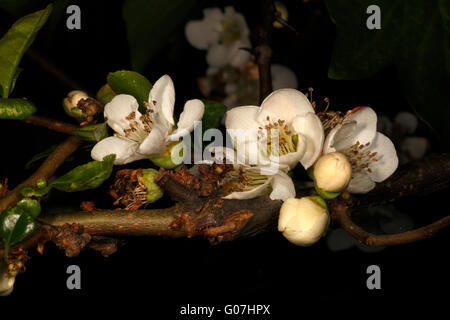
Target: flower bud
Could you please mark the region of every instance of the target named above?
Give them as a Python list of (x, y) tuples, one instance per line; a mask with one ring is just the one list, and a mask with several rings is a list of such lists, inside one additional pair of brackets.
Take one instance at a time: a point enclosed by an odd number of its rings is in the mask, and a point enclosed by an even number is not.
[(5, 263), (0, 263), (0, 296), (7, 296), (11, 294), (13, 290), (14, 287), (15, 277), (11, 276)]
[(322, 156), (318, 159), (314, 166), (313, 173), (315, 185), (316, 189), (320, 195), (327, 199), (333, 198), (337, 196), (347, 187), (352, 175), (352, 169), (349, 161), (344, 154), (337, 152), (329, 153)]
[(319, 240), (321, 236), (325, 234), (329, 224), (330, 218), (325, 201), (321, 198), (317, 196), (311, 196), (299, 199), (295, 198), (290, 198), (285, 201), (281, 207), (278, 224), (278, 230), (283, 233), (283, 236), (292, 243), (301, 246), (308, 246), (313, 244)]
[(118, 171), (116, 175), (114, 184), (110, 188), (110, 193), (116, 200), (113, 204), (117, 205), (120, 203), (125, 206), (127, 210), (135, 210), (146, 204), (155, 202), (163, 196), (163, 190), (155, 183), (155, 178), (158, 173), (157, 170), (149, 168), (150, 169), (140, 169), (134, 170), (126, 169)]
[(68, 96), (63, 100), (63, 104), (65, 112), (70, 116), (74, 118), (82, 124), (94, 123), (94, 117), (103, 111), (103, 106), (99, 102), (94, 99), (89, 97), (85, 91), (75, 90), (70, 92), (69, 92)]

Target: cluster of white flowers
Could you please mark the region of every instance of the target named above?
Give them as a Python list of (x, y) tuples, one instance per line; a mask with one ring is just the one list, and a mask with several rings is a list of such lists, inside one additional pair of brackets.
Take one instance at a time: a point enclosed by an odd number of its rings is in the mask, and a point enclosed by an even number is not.
[[(324, 200), (335, 197), (345, 190), (354, 193), (366, 193), (373, 189), (376, 183), (387, 179), (398, 167), (398, 158), (393, 144), (390, 139), (377, 131), (377, 116), (370, 107), (358, 107), (348, 112), (332, 126), (326, 125), (326, 130), (308, 98), (297, 89), (280, 89), (273, 92), (258, 106), (242, 106), (231, 109), (226, 113), (225, 124), (228, 135), (232, 138), (234, 148), (214, 147), (210, 149), (216, 160), (233, 164), (233, 170), (227, 173), (223, 183), (224, 199), (249, 199), (268, 193), (273, 200), (285, 200), (295, 198), (295, 187), (288, 173), (299, 163), (306, 169), (311, 169), (317, 192)], [(173, 83), (169, 76), (165, 75), (158, 80), (150, 91), (146, 113), (139, 113), (137, 100), (130, 95), (118, 94), (105, 106), (104, 115), (109, 126), (117, 133), (113, 136), (103, 139), (91, 150), (92, 157), (98, 161), (108, 154), (116, 154), (115, 164), (124, 164), (147, 157), (161, 167), (173, 167), (174, 163), (166, 159), (173, 159), (172, 151), (182, 136), (189, 134), (194, 129), (195, 123), (203, 118), (204, 104), (199, 100), (187, 100), (176, 127), (173, 117), (175, 94)], [(303, 241), (305, 234), (317, 237), (316, 233), (300, 233), (295, 231), (298, 226), (306, 227), (303, 222), (299, 224), (292, 218), (281, 220), (280, 230), (289, 235), (288, 239), (297, 244), (309, 245), (311, 241)], [(302, 201), (300, 205), (289, 205), (283, 209), (284, 215), (292, 216), (292, 209), (300, 216), (306, 215), (311, 219), (322, 217), (323, 207)], [(314, 231), (323, 234), (324, 230), (314, 226)], [(165, 161), (155, 162), (157, 158), (165, 158)], [(317, 215), (308, 211), (316, 209)], [(321, 222), (323, 228), (329, 225)], [(296, 233), (301, 238), (295, 239)], [(311, 221), (310, 226), (316, 225)]]
[[(398, 158), (393, 144), (389, 138), (377, 131), (377, 114), (369, 107), (357, 107), (343, 115), (329, 112), (319, 117), (312, 104), (304, 94), (288, 85), (297, 85), (295, 75), (287, 68), (277, 65), (271, 66), (275, 90), (257, 107), (254, 102), (240, 107), (238, 95), (242, 79), (258, 83), (258, 71), (248, 51), (241, 49), (250, 47), (249, 33), (245, 19), (231, 7), (226, 7), (224, 12), (218, 8), (204, 9), (204, 19), (190, 22), (186, 25), (186, 37), (195, 48), (207, 50), (208, 75), (214, 78), (225, 76), (221, 81), (228, 95), (226, 99), (232, 108), (225, 114), (225, 126), (232, 143), (231, 147), (216, 146), (207, 148), (214, 157), (212, 161), (229, 163), (224, 179), (220, 183), (225, 199), (249, 199), (268, 193), (271, 199), (284, 201), (279, 220), (279, 229), (288, 240), (298, 245), (309, 245), (315, 242), (325, 233), (329, 220), (329, 216), (324, 199), (334, 198), (346, 190), (351, 193), (366, 193), (373, 189), (376, 183), (387, 179), (398, 167)], [(101, 140), (92, 150), (92, 158), (99, 160), (111, 153), (116, 154), (115, 164), (126, 164), (133, 161), (148, 158), (160, 167), (173, 168), (180, 163), (179, 151), (180, 139), (193, 131), (196, 122), (202, 119), (205, 107), (201, 100), (187, 100), (176, 127), (173, 116), (175, 97), (174, 85), (170, 77), (166, 75), (157, 80), (150, 92), (145, 112), (140, 113), (138, 101), (132, 96), (123, 94), (116, 95), (104, 108), (104, 115), (109, 126), (116, 132), (114, 136)], [(310, 173), (319, 196), (296, 199), (295, 186), (288, 172), (300, 163)], [(205, 82), (201, 87), (207, 97), (213, 90), (211, 82)], [(250, 93), (258, 92), (257, 86), (246, 83)], [(331, 114), (333, 121), (326, 117)]]
[[(207, 50), (206, 59), (208, 66), (206, 76), (199, 79), (199, 88), (206, 97), (211, 97), (217, 95), (221, 97), (221, 101), (229, 108), (239, 105), (254, 104), (258, 99), (257, 95), (259, 82), (259, 76), (257, 67), (249, 51), (251, 45), (248, 26), (243, 15), (235, 11), (234, 7), (228, 6), (223, 11), (219, 8), (208, 8), (203, 10), (204, 16), (202, 20), (189, 21), (186, 25), (185, 32), (188, 42), (197, 49)], [(294, 72), (287, 67), (279, 64), (273, 64), (271, 68), (272, 86), (274, 90), (282, 88), (297, 88), (297, 79)]]

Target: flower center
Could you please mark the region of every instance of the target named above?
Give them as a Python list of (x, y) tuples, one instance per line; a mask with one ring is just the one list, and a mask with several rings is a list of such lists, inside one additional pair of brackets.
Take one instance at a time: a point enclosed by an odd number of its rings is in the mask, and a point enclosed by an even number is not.
[(366, 150), (370, 143), (362, 144), (358, 141), (356, 143), (348, 148), (341, 151), (340, 152), (344, 154), (348, 159), (352, 167), (352, 173), (359, 173), (363, 171), (372, 172), (370, 168), (370, 164), (379, 160), (376, 158), (377, 152), (371, 152)]
[(219, 39), (220, 43), (221, 43), (228, 46), (232, 44), (236, 40), (240, 39), (241, 35), (241, 29), (237, 21), (231, 20), (227, 21), (224, 21), (221, 23), (222, 29), (220, 33)]
[(258, 138), (262, 147), (267, 146), (267, 156), (279, 156), (298, 151), (297, 150), (298, 138), (298, 134), (293, 134), (289, 127), (284, 120), (273, 121), (271, 122), (269, 117), (267, 117), (268, 124), (263, 127), (259, 127), (259, 133)]
[(125, 118), (129, 123), (129, 129), (124, 129), (124, 133), (126, 138), (133, 140), (140, 143), (146, 138), (151, 131), (153, 124), (153, 115), (152, 115), (154, 111), (151, 109), (147, 109), (145, 114), (141, 115), (138, 120), (136, 117), (136, 113), (132, 112)]
[(232, 170), (225, 174), (225, 176), (221, 183), (222, 193), (226, 195), (230, 194), (234, 192), (240, 192), (249, 191), (267, 182), (269, 178), (267, 175), (262, 175), (254, 171)]
[(117, 172), (114, 184), (110, 188), (109, 192), (116, 200), (113, 205), (117, 205), (120, 203), (124, 205), (126, 210), (135, 210), (146, 203), (147, 203), (147, 189), (144, 183), (143, 184), (138, 176), (142, 173), (142, 169), (134, 170), (124, 169)]

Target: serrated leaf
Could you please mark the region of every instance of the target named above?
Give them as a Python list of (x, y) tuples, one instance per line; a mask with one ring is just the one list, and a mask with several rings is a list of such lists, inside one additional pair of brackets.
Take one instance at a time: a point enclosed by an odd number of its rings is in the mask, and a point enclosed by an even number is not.
[(205, 104), (205, 109), (204, 114), (202, 120), (202, 126), (203, 132), (211, 128), (217, 128), (220, 126), (222, 117), (223, 117), (227, 110), (226, 106), (219, 102), (205, 99), (201, 101)]
[(131, 63), (134, 70), (143, 71), (150, 61), (152, 57), (160, 51), (167, 44), (167, 40), (177, 27), (184, 25), (184, 21), (193, 6), (197, 0), (173, 0), (169, 1), (163, 0), (155, 0), (151, 1), (145, 0), (125, 0), (123, 8), (123, 15), (126, 25), (127, 36), (130, 50)]
[(22, 120), (33, 114), (37, 110), (33, 103), (25, 99), (17, 98), (12, 99), (8, 99), (0, 98), (0, 119), (7, 119)]
[(7, 98), (10, 92), (14, 76), (19, 63), (23, 55), (34, 40), (38, 32), (45, 23), (50, 15), (52, 8), (51, 4), (44, 9), (23, 17), (16, 21), (0, 41), (0, 84), (3, 98)]
[[(394, 65), (397, 70), (402, 87), (408, 102), (418, 114), (420, 118), (431, 124), (443, 137), (442, 141), (450, 147), (450, 128), (447, 123), (450, 118), (450, 109), (447, 104), (450, 99), (450, 35), (450, 5), (448, 1), (406, 0), (350, 0), (346, 1), (326, 0), (327, 7), (336, 24), (337, 34), (329, 71), (329, 77), (335, 79), (360, 79), (370, 77), (390, 65)], [(369, 30), (366, 26), (366, 20), (369, 16), (366, 12), (368, 5), (379, 5), (381, 12), (381, 30)]]
[(91, 125), (82, 127), (73, 131), (73, 134), (86, 141), (97, 142), (107, 137), (108, 137), (108, 133), (106, 123), (101, 123), (99, 124)]
[(74, 192), (97, 188), (110, 176), (112, 171), (115, 155), (109, 155), (103, 158), (103, 161), (93, 161), (79, 166), (53, 181), (50, 186), (62, 191), (69, 192)]

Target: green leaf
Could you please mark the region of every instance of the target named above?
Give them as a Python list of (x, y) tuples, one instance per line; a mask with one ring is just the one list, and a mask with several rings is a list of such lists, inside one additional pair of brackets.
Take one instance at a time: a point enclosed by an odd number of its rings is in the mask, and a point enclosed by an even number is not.
[(114, 153), (113, 155), (109, 155), (103, 158), (103, 161), (93, 161), (75, 168), (69, 172), (53, 181), (50, 186), (62, 191), (69, 192), (83, 191), (84, 190), (98, 188), (111, 174), (115, 157)]
[(0, 98), (0, 119), (9, 119), (22, 120), (33, 114), (37, 110), (33, 103), (25, 99), (17, 98), (12, 99), (8, 99)]
[(143, 71), (150, 61), (152, 57), (156, 54), (168, 43), (168, 39), (178, 26), (184, 26), (185, 20), (196, 0), (155, 0), (151, 1), (145, 0), (126, 0), (123, 9), (123, 15), (126, 25), (132, 67), (136, 70)]
[[(450, 146), (450, 127), (447, 123), (450, 118), (450, 109), (447, 104), (450, 99), (450, 26), (450, 5), (448, 1), (406, 0), (350, 0), (346, 1), (326, 0), (330, 15), (336, 24), (337, 35), (328, 76), (334, 79), (360, 79), (369, 77), (377, 73), (387, 66), (394, 65), (397, 70), (402, 87), (408, 102), (423, 120), (430, 123), (442, 136)], [(367, 7), (374, 4), (379, 6), (381, 10), (381, 30), (369, 30), (366, 26), (366, 21), (369, 16), (366, 12)]]
[(18, 67), (15, 71), (14, 76), (13, 76), (9, 92), (9, 95), (11, 95), (14, 89), (18, 78), (23, 69)]
[(38, 32), (48, 19), (52, 9), (52, 5), (50, 4), (44, 9), (23, 17), (16, 21), (6, 34), (0, 41), (0, 85), (2, 88), (2, 94), (3, 98), (7, 98), (10, 92), (15, 73), (22, 56), (34, 40)]
[(203, 132), (211, 128), (217, 128), (221, 125), (221, 120), (227, 110), (227, 107), (221, 103), (205, 99), (201, 101), (205, 104), (205, 109), (204, 114), (202, 120), (202, 128)]
[(38, 216), (41, 210), (39, 202), (32, 199), (22, 199), (18, 204), (7, 209), (0, 215), (0, 235), (3, 239), (3, 243), (5, 250), (5, 257), (7, 257), (10, 246), (24, 239), (28, 235), (37, 229), (37, 225), (33, 219)]
[(81, 138), (81, 139), (86, 141), (97, 142), (107, 137), (108, 137), (108, 133), (106, 123), (101, 123), (99, 124), (91, 125), (82, 127), (73, 131), (73, 134)]
[(112, 90), (117, 94), (128, 94), (134, 96), (137, 100), (140, 106), (140, 111), (146, 110), (145, 102), (148, 102), (149, 95), (152, 85), (149, 80), (137, 72), (133, 71), (121, 70), (123, 71), (118, 71), (109, 73), (107, 77), (107, 82)]
[(37, 218), (39, 215), (41, 211), (41, 207), (39, 201), (29, 198), (22, 198), (15, 206), (15, 207), (22, 211), (25, 214), (31, 217), (32, 218)]
[(114, 97), (116, 94), (108, 84), (104, 84), (99, 90), (96, 95), (96, 99), (105, 105), (111, 101)]

